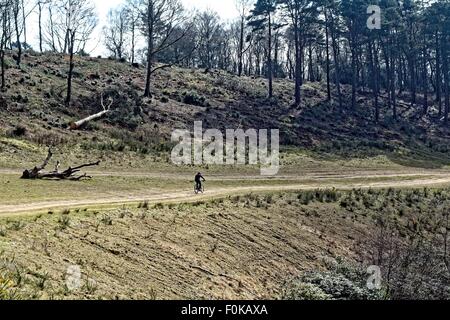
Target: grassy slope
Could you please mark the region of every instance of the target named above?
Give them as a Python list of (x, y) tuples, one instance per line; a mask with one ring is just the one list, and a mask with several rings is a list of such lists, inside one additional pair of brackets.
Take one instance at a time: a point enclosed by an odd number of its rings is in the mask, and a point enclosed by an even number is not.
[[(277, 98), (272, 101), (266, 99), (264, 79), (240, 78), (221, 72), (205, 74), (200, 70), (170, 69), (157, 74), (152, 101), (141, 98), (144, 71), (114, 61), (92, 58), (79, 58), (77, 62), (73, 105), (70, 109), (64, 108), (65, 60), (62, 56), (26, 54), (22, 71), (8, 68), (9, 91), (2, 94), (0, 114), (0, 204), (62, 199), (68, 196), (79, 198), (93, 197), (91, 190), (108, 195), (186, 190), (191, 190), (190, 175), (199, 168), (171, 166), (166, 155), (171, 146), (167, 139), (174, 128), (190, 128), (194, 120), (203, 120), (206, 127), (280, 128), (283, 146), (281, 174), (307, 177), (300, 183), (309, 183), (307, 175), (312, 172), (320, 174), (387, 171), (398, 172), (417, 172), (416, 167), (448, 169), (450, 136), (447, 129), (431, 125), (428, 118), (394, 123), (386, 116), (377, 127), (371, 121), (371, 105), (368, 94), (360, 94), (358, 110), (340, 110), (325, 102), (324, 86), (318, 83), (304, 84), (302, 108), (291, 108), (292, 83), (277, 79), (275, 86)], [(270, 298), (277, 297), (285, 280), (308, 268), (323, 268), (322, 257), (344, 256), (348, 259), (356, 258), (356, 239), (369, 236), (376, 229), (372, 217), (386, 207), (398, 212), (405, 203), (394, 204), (375, 199), (371, 208), (341, 208), (338, 203), (304, 205), (298, 202), (297, 194), (287, 193), (273, 203), (264, 200), (262, 207), (253, 196), (221, 202), (166, 206), (149, 210), (132, 208), (111, 210), (73, 208), (69, 216), (59, 211), (30, 218), (4, 219), (0, 222), (0, 250), (5, 249), (3, 260), (14, 256), (19, 273), (0, 276), (0, 286), (19, 288), (18, 294), (31, 297), (84, 298)], [(123, 171), (151, 173), (149, 177), (98, 176), (92, 181), (80, 183), (29, 182), (17, 180), (17, 172), (1, 172), (11, 168), (18, 170), (40, 163), (45, 156), (47, 145), (54, 145), (56, 159), (61, 160), (64, 166), (96, 159), (102, 159), (102, 166), (88, 172)], [(212, 188), (249, 185), (286, 184), (298, 181), (222, 181), (224, 175), (258, 175), (258, 169), (250, 167), (211, 167), (200, 168), (208, 175), (223, 175), (209, 184)], [(68, 132), (65, 128), (67, 123), (98, 111), (103, 90), (115, 97), (114, 113), (106, 119), (91, 124), (84, 131)], [(70, 264), (80, 264), (84, 278), (93, 278), (95, 283), (70, 293), (64, 285), (64, 273)], [(417, 215), (426, 211), (433, 218), (435, 206), (429, 199), (422, 203), (409, 206), (395, 219), (407, 225), (404, 211)], [(403, 119), (415, 118), (415, 110), (400, 102)], [(18, 127), (27, 128), (24, 135), (14, 132)], [(367, 183), (377, 178), (355, 181)]]
[[(9, 261), (10, 269), (2, 269), (2, 276), (10, 281), (6, 290), (16, 290), (17, 295), (45, 298), (67, 299), (71, 298), (146, 299), (190, 298), (271, 299), (279, 296), (286, 281), (306, 270), (323, 270), (328, 259), (343, 257), (348, 261), (362, 261), (372, 253), (368, 243), (376, 239), (379, 218), (389, 221), (404, 240), (415, 233), (418, 224), (424, 234), (433, 233), (445, 207), (449, 205), (449, 192), (430, 189), (420, 191), (369, 191), (345, 193), (325, 192), (319, 193), (291, 192), (282, 194), (248, 195), (187, 204), (129, 207), (106, 211), (75, 211), (41, 215), (24, 220), (11, 219), (0, 221), (0, 249), (7, 249), (0, 257), (2, 263)], [(67, 267), (73, 265), (80, 265), (84, 285), (74, 291), (68, 290), (65, 285)], [(441, 199), (439, 205), (435, 205), (436, 196)], [(10, 272), (11, 265), (16, 272)]]
[[(11, 67), (7, 70), (8, 91), (2, 94), (3, 105), (0, 109), (0, 166), (21, 168), (36, 163), (45, 155), (45, 146), (55, 145), (60, 152), (59, 159), (68, 162), (97, 157), (106, 161), (108, 168), (138, 167), (147, 168), (156, 163), (163, 164), (168, 162), (167, 152), (171, 149), (170, 134), (175, 128), (192, 128), (194, 120), (203, 120), (205, 128), (280, 128), (284, 152), (282, 161), (286, 170), (304, 166), (329, 166), (336, 161), (341, 165), (354, 158), (350, 166), (369, 167), (389, 167), (410, 166), (432, 168), (442, 168), (450, 163), (449, 148), (450, 130), (430, 124), (430, 118), (417, 119), (418, 108), (412, 108), (399, 98), (399, 109), (403, 119), (396, 123), (389, 118), (390, 111), (383, 109), (384, 117), (379, 125), (373, 125), (370, 93), (360, 93), (358, 110), (339, 110), (335, 105), (326, 103), (323, 83), (306, 83), (303, 88), (303, 101), (300, 109), (290, 107), (293, 85), (289, 81), (277, 80), (275, 84), (276, 98), (270, 101), (266, 98), (265, 80), (260, 78), (237, 77), (217, 70), (206, 74), (202, 71), (176, 68), (160, 71), (155, 77), (152, 100), (142, 98), (145, 71), (141, 68), (132, 68), (125, 64), (105, 59), (78, 57), (76, 61), (73, 104), (69, 109), (64, 106), (67, 61), (64, 56), (27, 53), (21, 70)], [(93, 123), (81, 132), (67, 132), (66, 123), (99, 111), (101, 92), (115, 98), (114, 113), (104, 120)], [(16, 127), (26, 127), (26, 134), (17, 136)], [(346, 98), (350, 89), (344, 86)]]

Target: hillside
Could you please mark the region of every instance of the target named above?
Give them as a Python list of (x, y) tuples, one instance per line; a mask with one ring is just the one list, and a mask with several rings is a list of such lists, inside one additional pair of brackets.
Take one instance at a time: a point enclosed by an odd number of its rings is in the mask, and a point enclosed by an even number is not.
[[(141, 67), (132, 67), (125, 63), (107, 59), (77, 56), (75, 65), (74, 98), (71, 108), (66, 108), (64, 104), (67, 62), (64, 56), (29, 52), (24, 55), (22, 69), (16, 68), (11, 57), (7, 57), (7, 91), (1, 93), (0, 144), (2, 155), (0, 162), (3, 166), (10, 167), (18, 162), (24, 165), (23, 158), (38, 162), (45, 154), (45, 146), (54, 145), (70, 158), (88, 153), (93, 154), (108, 152), (109, 156), (125, 151), (139, 154), (141, 158), (167, 162), (167, 153), (171, 148), (170, 135), (173, 130), (179, 128), (191, 128), (194, 121), (202, 120), (205, 128), (279, 128), (281, 140), (285, 154), (282, 161), (287, 165), (297, 163), (306, 157), (314, 161), (360, 159), (383, 157), (385, 163), (415, 167), (440, 168), (450, 163), (449, 147), (450, 129), (435, 124), (433, 109), (427, 117), (419, 117), (420, 108), (411, 107), (404, 92), (404, 100), (399, 100), (399, 112), (401, 120), (394, 122), (386, 109), (382, 109), (382, 118), (379, 124), (375, 124), (372, 119), (371, 96), (369, 92), (359, 92), (358, 109), (345, 108), (341, 111), (335, 104), (327, 102), (324, 84), (319, 82), (306, 82), (302, 88), (302, 103), (300, 108), (293, 108), (291, 104), (293, 85), (289, 80), (275, 80), (275, 98), (268, 100), (266, 96), (266, 79), (251, 77), (238, 77), (223, 71), (192, 70), (175, 67), (159, 70), (153, 83), (153, 99), (142, 98), (145, 70)], [(112, 107), (114, 112), (104, 119), (91, 123), (81, 131), (71, 132), (67, 129), (67, 124), (101, 110), (100, 100), (102, 94), (115, 100)], [(344, 87), (344, 95), (348, 103), (351, 87)]]
[[(316, 299), (448, 299), (448, 275), (441, 261), (444, 245), (441, 238), (442, 216), (450, 203), (449, 189), (425, 189), (408, 190), (356, 190), (338, 193), (334, 190), (255, 194), (219, 198), (208, 201), (151, 205), (142, 202), (139, 206), (127, 206), (107, 211), (90, 211), (80, 208), (36, 215), (29, 218), (11, 218), (0, 222), (0, 246), (6, 246), (6, 251), (0, 251), (0, 298), (65, 299)], [(390, 269), (390, 293), (367, 290), (365, 265), (375, 263)], [(67, 285), (66, 279), (77, 276), (68, 271), (76, 265), (82, 271), (74, 289)]]
[[(411, 106), (406, 93), (398, 100), (400, 120), (395, 123), (384, 105), (379, 124), (374, 124), (371, 93), (360, 90), (357, 109), (339, 108), (334, 102), (326, 102), (326, 84), (319, 82), (305, 82), (302, 88), (302, 104), (298, 109), (292, 106), (293, 83), (285, 79), (275, 80), (274, 99), (267, 99), (266, 79), (255, 77), (240, 77), (218, 70), (170, 68), (159, 70), (153, 83), (153, 98), (143, 98), (145, 68), (109, 59), (77, 56), (75, 63), (72, 105), (64, 105), (67, 62), (65, 56), (26, 52), (21, 69), (16, 68), (11, 57), (7, 57), (7, 91), (1, 93), (0, 126), (0, 299), (379, 299), (448, 299), (448, 219), (450, 171), (450, 130), (438, 124), (433, 107), (427, 117), (419, 117), (419, 108)], [(257, 166), (175, 166), (170, 162), (171, 134), (174, 129), (192, 128), (194, 121), (203, 121), (203, 128), (281, 129), (281, 171), (276, 177), (261, 177)], [(92, 178), (80, 181), (19, 180), (22, 170), (42, 163), (50, 146), (54, 153), (48, 168), (60, 160), (63, 167), (101, 160), (101, 166), (87, 169)], [(101, 111), (101, 96), (113, 99), (112, 112), (77, 131), (68, 130), (68, 124)], [(391, 271), (380, 289), (368, 290), (366, 267), (374, 264)], [(200, 170), (206, 175), (206, 193), (197, 195), (192, 190), (192, 176)], [(351, 86), (343, 85), (345, 105), (350, 105)], [(73, 272), (78, 273), (78, 282), (72, 288)]]

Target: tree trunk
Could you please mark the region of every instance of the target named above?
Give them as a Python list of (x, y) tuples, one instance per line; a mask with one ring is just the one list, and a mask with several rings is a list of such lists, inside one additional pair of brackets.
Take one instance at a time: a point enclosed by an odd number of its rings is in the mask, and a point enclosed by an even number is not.
[(328, 20), (328, 16), (326, 10), (325, 11), (325, 26), (326, 46), (326, 68), (327, 88), (327, 100), (331, 102), (331, 93), (330, 74), (330, 63), (329, 44), (329, 35)]
[(43, 44), (42, 27), (42, 5), (40, 1), (38, 3), (38, 12), (39, 14), (38, 19), (39, 37), (39, 45), (40, 51), (42, 54), (43, 50)]
[(442, 48), (442, 61), (443, 65), (444, 85), (444, 98), (445, 102), (444, 119), (444, 123), (448, 125), (448, 115), (450, 111), (450, 107), (449, 86), (449, 77), (448, 56), (448, 40), (446, 35), (443, 35)]
[(5, 52), (3, 45), (4, 46), (2, 43), (2, 48), (0, 48), (0, 52), (1, 68), (1, 91), (5, 91), (6, 86), (5, 75)]
[[(352, 46), (351, 51), (351, 58), (352, 78), (352, 109), (355, 109), (356, 107), (356, 91), (357, 87), (356, 60), (356, 54), (355, 50), (354, 43), (350, 46)], [(353, 38), (352, 43), (354, 40)]]
[(396, 60), (394, 54), (393, 43), (391, 43), (390, 54), (391, 63), (390, 64), (390, 87), (391, 97), (393, 112), (393, 116), (394, 120), (397, 120), (397, 110), (396, 91), (395, 70)]
[(375, 40), (373, 46), (374, 52), (373, 50), (374, 55), (375, 69), (375, 75), (374, 73), (375, 81), (375, 100), (374, 98), (375, 108), (376, 113), (375, 122), (378, 123), (379, 122), (380, 114), (379, 102), (380, 84), (380, 77), (379, 64), (378, 51), (376, 47), (376, 43)]
[(375, 53), (373, 47), (373, 41), (371, 40), (368, 45), (369, 57), (369, 61), (371, 69), (372, 77), (371, 81), (372, 91), (374, 98), (374, 107), (375, 123), (378, 123), (379, 119), (379, 109), (378, 100), (377, 83), (377, 79), (376, 64), (374, 56)]
[(425, 46), (423, 50), (423, 60), (422, 73), (423, 71), (422, 78), (424, 95), (423, 108), (423, 115), (427, 115), (428, 113), (428, 81), (427, 77), (428, 73), (427, 68), (427, 49), (425, 44), (424, 43)]
[(271, 16), (269, 13), (268, 22), (268, 70), (269, 90), (269, 98), (273, 98), (273, 72), (272, 51), (272, 23)]
[(333, 54), (335, 66), (335, 79), (337, 90), (338, 95), (339, 107), (342, 111), (343, 104), (341, 91), (340, 82), (340, 70), (338, 50), (338, 46), (337, 42), (336, 33), (334, 22), (334, 18), (332, 16), (331, 33), (332, 42), (333, 50)]
[(409, 64), (410, 78), (410, 84), (411, 100), (411, 104), (413, 107), (416, 103), (416, 66), (415, 59), (412, 55), (408, 60)]
[(133, 65), (135, 62), (135, 30), (136, 26), (135, 25), (135, 20), (133, 16), (132, 18), (132, 22), (131, 31), (132, 35), (131, 40), (131, 64)]
[(295, 105), (296, 107), (300, 106), (301, 100), (301, 87), (302, 83), (301, 76), (301, 63), (300, 46), (299, 31), (298, 20), (297, 18), (294, 27), (294, 32), (295, 60), (295, 72), (294, 70), (295, 76), (294, 74), (295, 82)]
[(68, 32), (70, 37), (69, 42), (69, 70), (67, 83), (67, 87), (66, 106), (69, 107), (71, 102), (72, 92), (72, 81), (74, 66), (74, 62), (73, 57), (74, 59), (75, 32), (70, 30)]
[(27, 37), (26, 20), (25, 7), (24, 0), (22, 0), (21, 4), (22, 8), (22, 12), (23, 26), (24, 42), (26, 45), (27, 43)]
[(381, 38), (380, 40), (382, 43), (382, 50), (384, 58), (386, 70), (386, 91), (388, 98), (388, 109), (392, 109), (392, 99), (391, 84), (393, 80), (392, 77), (391, 68), (395, 67), (391, 64), (390, 55), (392, 50), (388, 49), (389, 45), (389, 43), (386, 44), (382, 42)]
[(55, 38), (54, 31), (53, 15), (52, 10), (50, 5), (49, 7), (49, 17), (50, 27), (51, 37), (52, 51), (55, 52), (56, 50)]
[(311, 40), (308, 46), (308, 59), (309, 63), (308, 70), (308, 81), (313, 82), (315, 81), (314, 73), (313, 60), (313, 53), (312, 46), (312, 42)]
[(278, 78), (278, 68), (279, 62), (278, 63), (279, 56), (278, 58), (279, 50), (279, 42), (278, 35), (275, 35), (274, 55), (274, 58), (272, 66), (273, 66), (273, 76), (274, 78)]
[(437, 30), (435, 37), (436, 39), (436, 49), (435, 47), (436, 53), (436, 83), (436, 101), (438, 105), (438, 109), (439, 119), (442, 115), (442, 106), (441, 89), (441, 85), (442, 81), (441, 76), (441, 53), (439, 39), (439, 34)]
[(151, 97), (151, 80), (153, 60), (154, 48), (154, 44), (153, 39), (154, 35), (153, 22), (153, 2), (149, 0), (148, 5), (148, 12), (147, 23), (148, 33), (147, 38), (148, 36), (147, 43), (148, 47), (147, 58), (147, 66), (146, 83), (145, 88), (144, 97)]
[(20, 34), (18, 22), (19, 17), (19, 13), (20, 11), (17, 3), (15, 6), (14, 11), (14, 21), (16, 37), (16, 43), (18, 51), (17, 56), (16, 63), (18, 67), (20, 67), (22, 54), (22, 48), (20, 40)]
[(5, 74), (5, 51), (7, 43), (7, 25), (8, 15), (6, 11), (6, 9), (2, 14), (2, 26), (0, 44), (0, 52), (1, 74), (1, 91), (5, 91), (6, 87)]
[(103, 110), (103, 111), (85, 118), (76, 122), (74, 122), (69, 125), (69, 129), (72, 130), (76, 130), (80, 128), (84, 125), (89, 122), (97, 119), (102, 117), (106, 114), (110, 112), (110, 110)]
[(245, 17), (243, 16), (241, 16), (240, 35), (239, 43), (238, 62), (238, 76), (241, 77), (242, 73), (243, 65), (243, 61), (244, 41), (244, 35), (245, 21)]

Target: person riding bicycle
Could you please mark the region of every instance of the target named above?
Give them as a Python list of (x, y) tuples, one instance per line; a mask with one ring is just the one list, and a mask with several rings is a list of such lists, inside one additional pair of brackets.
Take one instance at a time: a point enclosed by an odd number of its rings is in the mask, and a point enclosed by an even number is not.
[(202, 180), (203, 182), (207, 181), (205, 179), (199, 171), (195, 177), (196, 189), (200, 191), (202, 190)]

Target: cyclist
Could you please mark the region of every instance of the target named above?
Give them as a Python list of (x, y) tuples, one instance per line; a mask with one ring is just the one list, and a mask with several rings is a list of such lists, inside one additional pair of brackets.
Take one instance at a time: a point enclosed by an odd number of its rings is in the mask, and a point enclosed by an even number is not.
[(203, 182), (207, 181), (205, 179), (200, 172), (195, 176), (196, 190), (201, 192), (202, 190), (202, 180)]

